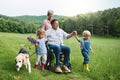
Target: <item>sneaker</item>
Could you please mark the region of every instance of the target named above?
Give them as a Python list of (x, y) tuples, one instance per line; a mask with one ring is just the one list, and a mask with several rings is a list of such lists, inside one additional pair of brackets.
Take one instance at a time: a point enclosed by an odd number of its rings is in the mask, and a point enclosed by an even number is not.
[(62, 73), (62, 71), (60, 67), (61, 66), (59, 66), (55, 68), (55, 72), (60, 73)]
[(64, 72), (71, 73), (71, 72), (70, 68), (69, 70), (67, 66), (63, 65), (63, 69), (66, 71)]

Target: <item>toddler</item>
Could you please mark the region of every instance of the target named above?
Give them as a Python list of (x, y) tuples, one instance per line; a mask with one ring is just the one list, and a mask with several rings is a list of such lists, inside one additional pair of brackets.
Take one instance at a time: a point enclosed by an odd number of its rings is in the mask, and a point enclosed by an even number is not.
[(90, 55), (90, 51), (93, 52), (93, 51), (90, 45), (90, 40), (89, 40), (91, 35), (90, 31), (86, 30), (84, 30), (83, 33), (83, 38), (79, 38), (77, 35), (77, 31), (75, 36), (79, 43), (80, 41), (81, 45), (81, 52), (84, 58), (84, 62), (83, 63), (84, 68), (86, 71), (90, 71), (89, 68), (88, 63), (89, 65)]
[[(45, 38), (46, 34), (45, 31), (43, 29), (39, 29), (37, 30), (36, 35), (37, 35), (37, 39), (35, 39), (36, 40), (35, 46), (36, 46), (36, 63), (35, 63), (35, 69), (38, 69), (38, 64), (39, 62), (41, 63), (41, 70), (44, 70), (45, 67), (46, 61), (47, 60), (47, 49), (46, 48), (45, 42), (47, 41), (46, 37)], [(42, 61), (39, 61), (42, 60)], [(42, 58), (42, 59), (41, 58)]]

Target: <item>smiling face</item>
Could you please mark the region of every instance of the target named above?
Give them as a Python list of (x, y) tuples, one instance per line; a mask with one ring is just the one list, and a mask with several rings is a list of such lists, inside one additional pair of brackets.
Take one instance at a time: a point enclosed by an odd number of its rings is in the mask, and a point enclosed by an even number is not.
[(53, 19), (51, 22), (52, 28), (56, 30), (59, 26), (59, 23), (57, 19)]
[(60, 26), (59, 25), (58, 21), (55, 21), (53, 24), (53, 28), (56, 29)]

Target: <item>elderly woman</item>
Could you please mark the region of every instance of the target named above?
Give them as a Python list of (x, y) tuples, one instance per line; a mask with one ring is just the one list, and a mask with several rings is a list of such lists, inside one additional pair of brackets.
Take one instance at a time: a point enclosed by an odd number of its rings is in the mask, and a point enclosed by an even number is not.
[(47, 19), (45, 19), (42, 23), (42, 29), (46, 31), (47, 30), (51, 28), (52, 28), (50, 21), (51, 21), (54, 15), (54, 12), (52, 10), (48, 10), (47, 15)]
[(69, 65), (68, 61), (69, 63), (70, 55), (70, 48), (69, 47), (64, 45), (63, 43), (63, 39), (67, 39), (75, 35), (76, 31), (73, 31), (73, 32), (69, 34), (67, 33), (63, 30), (59, 28), (59, 23), (57, 19), (53, 19), (51, 22), (52, 28), (51, 28), (46, 31), (46, 35), (48, 39), (48, 46), (52, 49), (53, 49), (54, 52), (56, 57), (56, 65), (55, 72), (57, 72), (61, 73), (62, 71), (60, 65), (59, 61), (60, 63), (60, 52), (62, 51), (64, 55), (64, 59), (63, 68), (65, 71), (66, 72), (71, 72), (71, 71), (67, 66)]

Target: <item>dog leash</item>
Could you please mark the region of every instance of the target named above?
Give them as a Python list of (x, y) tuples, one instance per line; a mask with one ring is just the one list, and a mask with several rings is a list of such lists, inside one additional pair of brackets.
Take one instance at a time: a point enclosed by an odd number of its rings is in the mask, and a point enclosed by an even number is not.
[(31, 57), (36, 53), (34, 52), (29, 56)]

